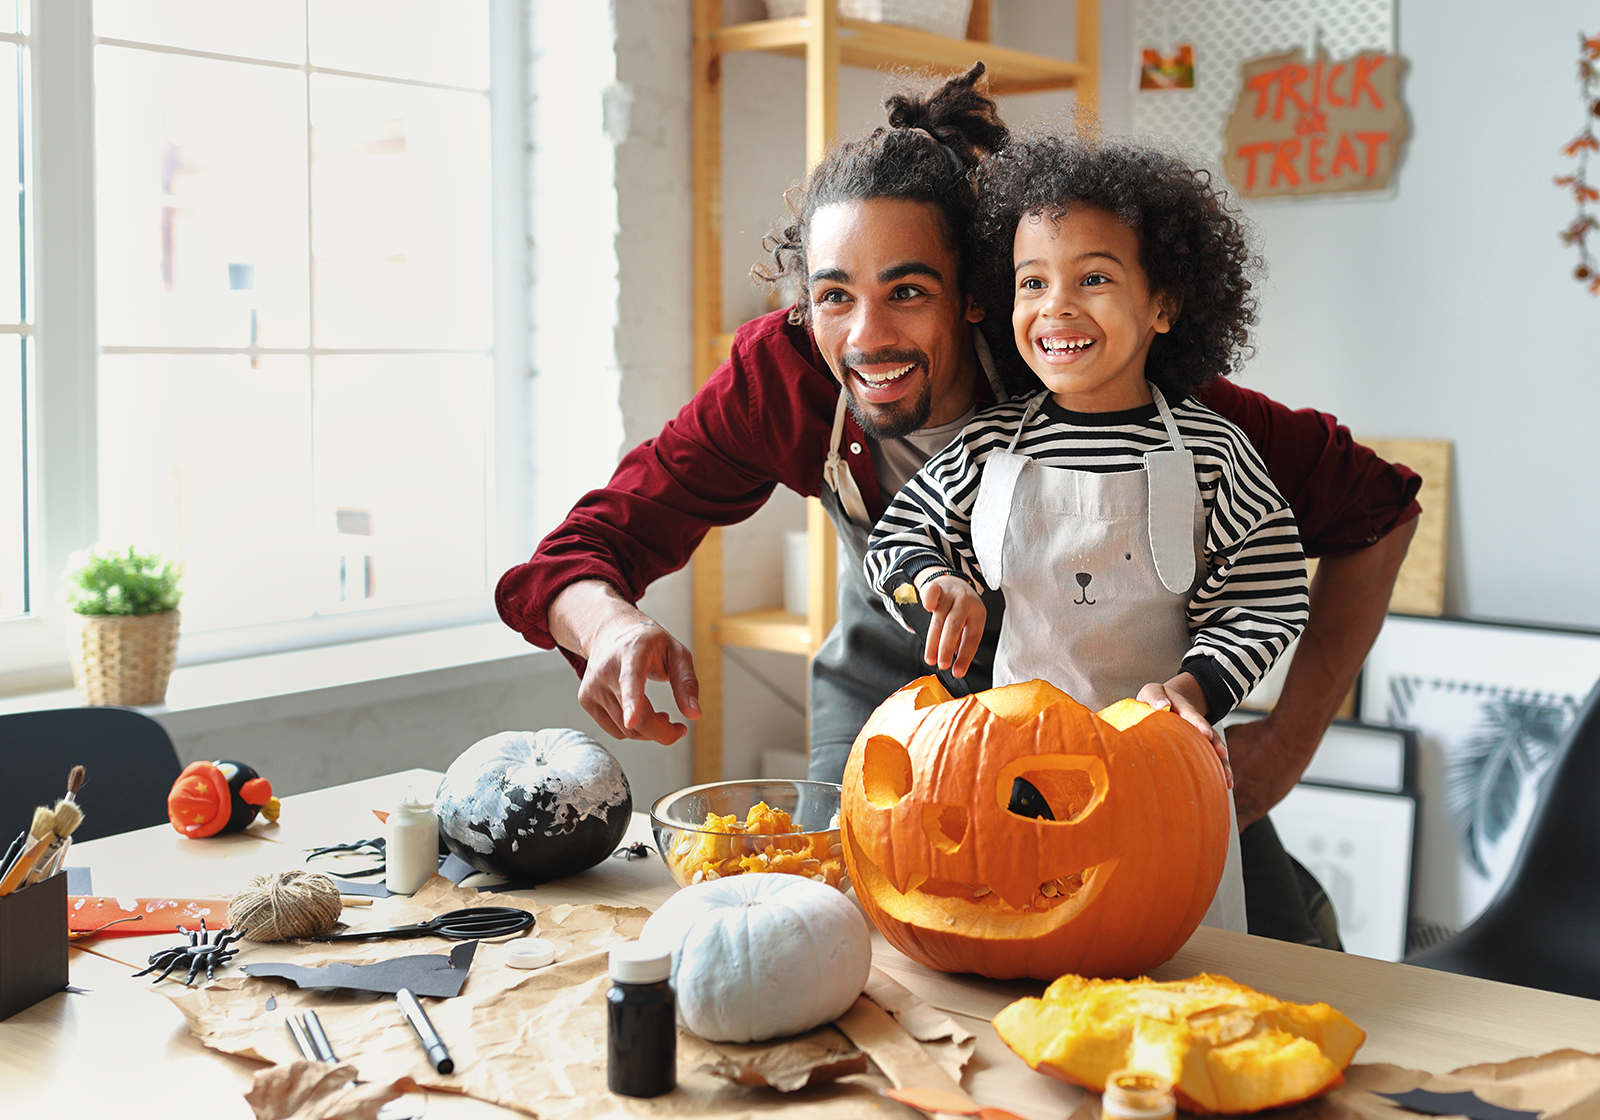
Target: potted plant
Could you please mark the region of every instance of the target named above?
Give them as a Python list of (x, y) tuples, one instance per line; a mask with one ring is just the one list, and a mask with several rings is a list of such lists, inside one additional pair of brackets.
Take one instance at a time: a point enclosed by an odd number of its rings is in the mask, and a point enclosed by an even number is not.
[(66, 603), (79, 619), (79, 631), (71, 646), (74, 682), (85, 704), (138, 706), (162, 703), (175, 661), (179, 629), (180, 566), (154, 553), (142, 553), (130, 546), (124, 550), (98, 548), (75, 554), (64, 576), (67, 583)]

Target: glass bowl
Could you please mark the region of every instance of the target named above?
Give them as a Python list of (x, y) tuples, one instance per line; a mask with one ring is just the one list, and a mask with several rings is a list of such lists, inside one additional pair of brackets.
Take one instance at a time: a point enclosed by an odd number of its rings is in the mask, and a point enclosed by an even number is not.
[[(660, 797), (651, 807), (650, 815), (656, 846), (676, 882), (682, 887), (706, 879), (746, 873), (783, 873), (803, 875), (845, 891), (849, 885), (843, 862), (838, 817), (842, 788), (838, 784), (790, 779), (753, 779), (711, 783), (689, 787)], [(751, 823), (751, 810), (760, 803), (788, 815), (795, 831), (776, 831), (783, 821), (762, 813)], [(744, 832), (747, 826), (766, 830), (752, 834)], [(707, 820), (711, 816), (723, 818), (719, 823)]]

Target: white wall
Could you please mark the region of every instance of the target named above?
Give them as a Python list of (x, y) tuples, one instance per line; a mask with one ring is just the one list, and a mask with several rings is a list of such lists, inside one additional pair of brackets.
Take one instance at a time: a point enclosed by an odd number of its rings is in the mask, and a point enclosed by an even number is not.
[(1583, 0), (1511, 5), (1485, 0), (1403, 0), (1399, 5), (1399, 49), (1411, 65), (1402, 89), (1414, 123), (1393, 198), (1372, 201), (1286, 202), (1253, 205), (1271, 274), (1263, 301), (1260, 354), (1244, 381), (1293, 405), (1313, 405), (1334, 412), (1360, 434), (1450, 439), (1456, 449), (1447, 610), (1469, 616), (1600, 626), (1600, 595), (1591, 590), (1592, 566), (1600, 551), (1600, 521), (1593, 487), (1594, 418), (1600, 405), (1596, 344), (1600, 339), (1600, 303), (1570, 277), (1577, 258), (1556, 236), (1573, 215), (1572, 202), (1550, 179), (1573, 168), (1557, 151), (1583, 123), (1576, 81), (1577, 31), (1600, 32), (1600, 9)]
[[(1402, 90), (1412, 115), (1412, 134), (1390, 196), (1248, 203), (1268, 265), (1256, 357), (1240, 379), (1288, 404), (1330, 410), (1359, 434), (1449, 439), (1455, 452), (1446, 610), (1468, 616), (1600, 627), (1600, 595), (1589, 590), (1590, 567), (1600, 555), (1600, 509), (1591, 487), (1591, 418), (1600, 412), (1600, 302), (1570, 277), (1577, 257), (1556, 236), (1573, 214), (1571, 199), (1550, 181), (1574, 166), (1557, 151), (1583, 123), (1575, 77), (1578, 31), (1600, 32), (1600, 16), (1588, 0), (1554, 0), (1517, 7), (1490, 0), (1399, 0), (1399, 49), (1411, 64)], [(735, 55), (726, 65), (727, 236), (725, 304), (730, 324), (760, 309), (759, 297), (738, 278), (759, 255), (758, 238), (778, 209), (779, 193), (801, 175), (801, 73), (798, 61)], [(1128, 129), (1133, 48), (1127, 4), (1102, 3), (1102, 112), (1109, 131)], [(996, 39), (1048, 52), (1073, 50), (1070, 5), (1059, 0), (998, 0)], [(840, 134), (852, 136), (881, 121), (878, 77), (851, 71), (841, 85)], [(1008, 123), (1064, 119), (1069, 97), (1037, 95), (1005, 102)], [(762, 566), (776, 562), (776, 543), (753, 543), (745, 550)]]

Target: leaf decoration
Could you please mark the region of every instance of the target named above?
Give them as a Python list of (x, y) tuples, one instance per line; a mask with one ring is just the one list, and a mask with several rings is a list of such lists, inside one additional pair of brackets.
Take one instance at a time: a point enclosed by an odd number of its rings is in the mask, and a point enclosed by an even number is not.
[(1480, 876), (1489, 878), (1486, 851), (1504, 835), (1514, 818), (1525, 783), (1547, 771), (1572, 712), (1568, 706), (1497, 698), (1486, 702), (1480, 707), (1480, 723), (1446, 764), (1446, 803), (1460, 833), (1463, 850)]
[(1600, 60), (1600, 36), (1589, 37), (1579, 32), (1578, 86), (1584, 109), (1584, 125), (1577, 135), (1560, 150), (1562, 155), (1578, 160), (1575, 174), (1556, 177), (1555, 185), (1570, 190), (1576, 205), (1576, 216), (1561, 233), (1562, 242), (1578, 250), (1579, 261), (1572, 274), (1581, 283), (1586, 282), (1590, 295), (1600, 295), (1600, 267), (1588, 245), (1587, 236), (1595, 227), (1595, 213), (1589, 208), (1600, 203), (1600, 189), (1588, 181), (1588, 165), (1590, 157), (1600, 152), (1600, 138), (1596, 134), (1596, 120), (1600, 118), (1600, 68), (1594, 64)]

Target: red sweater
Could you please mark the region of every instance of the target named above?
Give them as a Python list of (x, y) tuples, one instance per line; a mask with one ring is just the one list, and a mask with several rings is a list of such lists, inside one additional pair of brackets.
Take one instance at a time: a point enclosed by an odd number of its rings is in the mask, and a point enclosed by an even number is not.
[[(608, 582), (628, 601), (637, 601), (651, 582), (684, 566), (711, 527), (733, 524), (752, 516), (780, 484), (805, 496), (817, 496), (840, 388), (805, 327), (789, 325), (782, 309), (746, 323), (737, 333), (729, 358), (656, 437), (628, 452), (605, 487), (590, 492), (539, 545), (532, 559), (505, 572), (495, 592), (501, 619), (538, 647), (554, 648), (547, 621), (548, 606), (563, 587), (583, 579)], [(1421, 511), (1414, 497), (1422, 479), (1406, 467), (1385, 462), (1359, 443), (1333, 417), (1313, 410), (1292, 410), (1223, 378), (1199, 391), (1198, 400), (1242, 428), (1264, 460), (1273, 480), (1292, 508), (1308, 558), (1367, 546)], [(869, 439), (848, 415), (840, 448), (874, 519), (883, 513)]]

